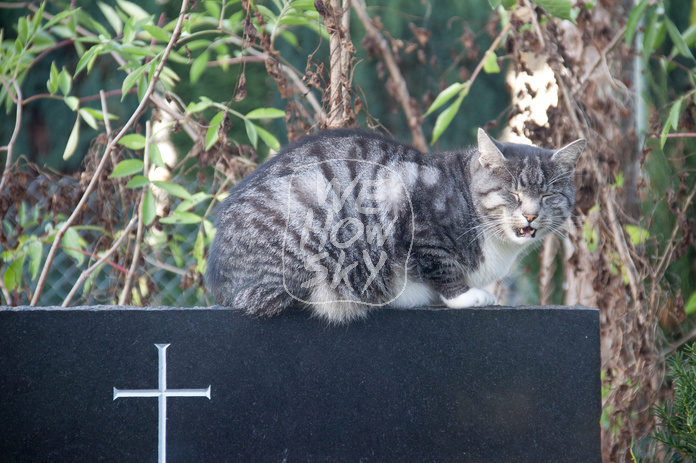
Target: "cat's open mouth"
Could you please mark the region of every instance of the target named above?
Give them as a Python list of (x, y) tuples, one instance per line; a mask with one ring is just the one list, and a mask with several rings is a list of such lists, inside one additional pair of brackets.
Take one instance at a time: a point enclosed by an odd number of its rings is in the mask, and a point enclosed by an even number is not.
[(516, 229), (516, 235), (519, 237), (527, 237), (534, 238), (537, 230), (531, 227), (532, 226), (526, 226), (528, 227), (520, 228)]

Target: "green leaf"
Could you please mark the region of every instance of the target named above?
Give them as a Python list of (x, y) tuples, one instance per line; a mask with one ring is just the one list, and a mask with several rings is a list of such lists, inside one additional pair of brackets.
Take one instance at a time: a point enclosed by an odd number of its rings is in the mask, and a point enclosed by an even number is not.
[(148, 188), (143, 199), (142, 216), (144, 225), (149, 226), (154, 220), (156, 216), (156, 202), (152, 191)]
[(42, 19), (46, 3), (46, 1), (42, 2), (38, 10), (34, 14), (34, 16), (32, 20), (31, 30), (35, 33), (39, 32), (39, 27)]
[(5, 272), (3, 279), (4, 284), (7, 291), (11, 293), (21, 286), (22, 278), (22, 271), (24, 266), (24, 262), (26, 258), (26, 253), (21, 253), (9, 266)]
[(496, 10), (501, 3), (501, 0), (489, 0), (489, 3), (492, 9)]
[(79, 235), (77, 231), (74, 227), (69, 227), (61, 240), (61, 244), (66, 248), (65, 252), (72, 257), (77, 261), (78, 265), (82, 265), (85, 259), (85, 255), (77, 251), (82, 249)]
[(145, 64), (137, 68), (127, 75), (123, 82), (122, 87), (122, 91), (121, 100), (123, 100), (130, 90), (137, 82), (143, 75), (149, 67), (150, 63), (145, 63)]
[(149, 161), (156, 166), (162, 168), (166, 168), (166, 165), (163, 160), (161, 154), (159, 147), (156, 143), (150, 143), (149, 148)]
[(198, 204), (212, 197), (212, 195), (204, 192), (199, 192), (195, 194), (189, 199), (184, 199), (176, 208), (177, 211), (185, 212), (189, 211)]
[(271, 149), (275, 151), (280, 151), (280, 143), (275, 136), (266, 130), (261, 127), (255, 126), (259, 136), (266, 145)]
[(89, 112), (84, 109), (85, 108), (82, 108), (78, 110), (79, 114), (82, 118), (89, 126), (95, 130), (99, 130), (99, 127), (95, 117)]
[(645, 31), (643, 41), (643, 53), (646, 55), (645, 60), (649, 59), (649, 54), (651, 53), (661, 46), (666, 36), (666, 26), (664, 22), (658, 20), (658, 14), (652, 14)]
[(679, 118), (681, 114), (681, 108), (683, 100), (684, 99), (680, 99), (672, 104), (668, 117), (664, 124), (661, 136), (661, 149), (664, 148), (667, 136), (671, 128), (672, 130), (676, 130), (678, 127)]
[(244, 119), (246, 131), (250, 141), (253, 147), (257, 149), (258, 139), (258, 133), (256, 125), (252, 123), (249, 119)]
[(153, 181), (152, 183), (168, 193), (173, 196), (184, 199), (191, 199), (192, 195), (186, 189), (180, 185), (171, 182), (163, 181)]
[(195, 241), (193, 249), (193, 255), (196, 261), (195, 271), (196, 271), (202, 275), (204, 275), (206, 270), (205, 247), (205, 240), (204, 233), (203, 229), (200, 229)]
[(134, 175), (136, 176), (132, 177), (126, 185), (126, 188), (139, 188), (149, 184), (149, 179), (143, 175)]
[(77, 110), (79, 106), (79, 100), (77, 97), (73, 96), (65, 96), (64, 101), (69, 108), (73, 111)]
[(583, 237), (586, 244), (590, 253), (594, 253), (597, 249), (599, 244), (599, 236), (597, 232), (590, 221), (585, 221), (583, 225)]
[[(696, 24), (692, 24), (681, 34), (684, 41), (689, 48), (693, 47), (696, 43)], [(696, 13), (696, 9), (692, 9), (692, 13)]]
[(627, 224), (624, 228), (634, 246), (640, 245), (644, 243), (650, 236), (649, 232), (641, 227)]
[(122, 34), (123, 28), (123, 22), (114, 8), (102, 2), (97, 2), (98, 6), (108, 22), (116, 33), (118, 35)]
[[(81, 112), (83, 111), (88, 113), (94, 117), (95, 119), (104, 120), (104, 113), (100, 110), (95, 109), (95, 108), (86, 107), (80, 109), (80, 113)], [(113, 114), (108, 114), (108, 119), (113, 120), (117, 119), (117, 116)]]
[(112, 172), (109, 176), (109, 178), (118, 178), (130, 176), (139, 173), (143, 173), (144, 163), (141, 159), (126, 159), (119, 162), (115, 167)]
[(185, 112), (188, 114), (191, 113), (197, 113), (202, 111), (206, 109), (211, 106), (213, 102), (209, 98), (205, 97), (201, 97), (199, 102), (195, 103), (191, 102), (187, 107)]
[(214, 116), (211, 120), (206, 135), (206, 145), (205, 149), (208, 150), (217, 142), (219, 138), (218, 131), (220, 125), (225, 115), (225, 111), (221, 111)]
[(79, 142), (80, 132), (80, 119), (79, 114), (69, 136), (63, 155), (63, 159), (66, 160), (70, 158), (75, 152), (77, 148)]
[(141, 134), (132, 133), (123, 136), (118, 143), (130, 149), (137, 150), (144, 149), (146, 141), (145, 136)]
[(432, 146), (439, 138), (444, 131), (449, 125), (458, 111), (467, 92), (462, 92), (454, 102), (437, 117), (433, 131), (433, 137), (431, 143)]
[(665, 22), (667, 29), (667, 31), (674, 45), (681, 55), (691, 59), (695, 60), (693, 55), (691, 51), (677, 28), (674, 24), (669, 18), (665, 17)]
[(497, 55), (493, 52), (491, 52), (486, 59), (484, 63), (483, 68), (484, 72), (489, 74), (494, 73), (500, 73), (500, 68), (497, 61)]
[(206, 50), (193, 60), (190, 69), (190, 77), (191, 83), (196, 83), (205, 70), (208, 62), (209, 56), (208, 50)]
[(87, 68), (87, 72), (89, 72), (96, 58), (103, 48), (103, 45), (99, 44), (92, 47), (83, 54), (77, 64), (74, 75), (78, 75), (83, 69)]
[(58, 81), (61, 92), (66, 96), (70, 93), (72, 85), (72, 77), (64, 66), (58, 77)]
[(17, 24), (18, 34), (18, 38), (21, 44), (23, 45), (27, 43), (29, 29), (27, 17), (20, 17)]
[(427, 116), (439, 108), (451, 99), (456, 95), (463, 89), (465, 84), (461, 83), (456, 83), (451, 85), (441, 92), (437, 96), (427, 111), (424, 116)]
[(696, 291), (692, 292), (685, 305), (685, 311), (687, 315), (690, 315), (696, 312)]
[(30, 259), (29, 268), (31, 275), (32, 281), (36, 280), (38, 276), (41, 265), (43, 250), (43, 244), (36, 239), (34, 239), (28, 243), (27, 250), (28, 255)]
[(204, 4), (206, 10), (207, 10), (208, 14), (214, 18), (216, 18), (220, 17), (220, 6), (218, 1), (205, 1)]
[(246, 114), (246, 117), (250, 119), (272, 119), (281, 118), (285, 117), (285, 111), (279, 109), (273, 108), (258, 108), (253, 110)]
[(55, 62), (52, 62), (51, 65), (49, 79), (47, 83), (47, 88), (50, 94), (53, 95), (58, 91), (59, 85), (58, 80), (59, 82), (59, 73), (55, 64)]
[(175, 211), (171, 216), (159, 219), (161, 223), (172, 224), (194, 224), (202, 222), (202, 217), (196, 214), (188, 212)]
[(568, 0), (532, 0), (532, 2), (547, 12), (551, 16), (556, 17), (561, 19), (572, 20), (571, 11), (573, 5), (572, 1)]
[(163, 29), (157, 26), (153, 25), (144, 25), (143, 27), (150, 35), (156, 39), (165, 43), (168, 43), (171, 37), (171, 34), (167, 32)]
[(629, 15), (628, 20), (626, 25), (625, 40), (626, 45), (630, 46), (632, 44), (635, 33), (638, 25), (646, 9), (648, 4), (648, 0), (641, 0), (641, 2), (632, 9)]
[(53, 27), (55, 25), (64, 20), (75, 13), (77, 9), (73, 10), (69, 10), (63, 11), (57, 14), (51, 19), (48, 21), (44, 27), (47, 28)]
[(258, 4), (257, 4), (255, 5), (259, 12), (264, 16), (267, 21), (267, 22), (274, 23), (278, 20), (274, 12), (268, 8), (262, 5)]
[(150, 15), (142, 8), (136, 4), (129, 1), (123, 0), (117, 0), (118, 6), (129, 16), (137, 21), (152, 19)]

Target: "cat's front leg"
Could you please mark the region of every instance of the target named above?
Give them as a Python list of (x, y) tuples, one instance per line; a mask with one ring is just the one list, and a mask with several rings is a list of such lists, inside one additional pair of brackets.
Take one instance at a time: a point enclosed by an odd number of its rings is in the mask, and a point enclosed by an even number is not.
[(414, 260), (418, 263), (421, 274), (428, 283), (440, 296), (445, 305), (450, 308), (462, 308), (487, 306), (496, 304), (496, 298), (488, 291), (477, 288), (470, 288), (463, 280), (461, 266), (446, 253), (434, 247), (434, 249), (418, 249), (414, 254)]
[(484, 289), (474, 288), (469, 288), (468, 290), (452, 298), (448, 298), (441, 294), (441, 298), (447, 307), (452, 308), (462, 308), (487, 306), (496, 304), (496, 299), (494, 295)]

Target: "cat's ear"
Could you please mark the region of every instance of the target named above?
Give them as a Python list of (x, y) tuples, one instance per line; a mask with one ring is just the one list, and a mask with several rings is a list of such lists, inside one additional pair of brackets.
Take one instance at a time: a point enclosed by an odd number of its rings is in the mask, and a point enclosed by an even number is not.
[(490, 137), (486, 133), (483, 129), (479, 128), (478, 131), (478, 139), (479, 161), (483, 167), (501, 167), (505, 164), (506, 159)]
[(586, 145), (586, 139), (579, 139), (555, 151), (551, 159), (561, 168), (571, 173), (574, 171), (579, 158)]

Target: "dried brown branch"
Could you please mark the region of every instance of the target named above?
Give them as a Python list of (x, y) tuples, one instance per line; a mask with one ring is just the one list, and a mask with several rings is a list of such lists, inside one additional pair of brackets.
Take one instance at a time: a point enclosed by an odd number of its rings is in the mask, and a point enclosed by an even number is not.
[(92, 265), (81, 273), (78, 279), (73, 286), (71, 290), (62, 303), (61, 307), (67, 307), (70, 303), (72, 299), (86, 279), (101, 265), (109, 259), (111, 255), (115, 252), (124, 240), (129, 234), (131, 229), (138, 219), (137, 213), (129, 222), (121, 235), (117, 240), (103, 256)]
[(350, 40), (349, 29), (350, 9), (351, 0), (344, 0), (342, 5), (340, 0), (328, 0), (322, 4), (322, 0), (315, 0), (315, 6), (322, 17), (330, 38), (330, 59), (329, 112), (326, 126), (330, 128), (349, 127), (355, 125), (355, 116), (353, 112), (350, 94), (351, 61), (355, 48)]
[[(162, 70), (173, 47), (180, 35), (185, 14), (188, 7), (188, 0), (183, 0), (178, 19), (170, 40), (163, 52), (162, 57), (155, 71), (140, 103), (130, 118), (115, 137), (111, 139), (105, 149), (103, 156), (81, 198), (73, 212), (56, 234), (54, 242), (49, 251), (30, 304), (36, 306), (40, 298), (57, 250), (58, 246), (67, 229), (71, 226), (86, 203), (89, 196), (96, 186), (110, 153), (116, 146), (119, 141), (133, 125), (147, 105), (157, 83)], [(102, 107), (103, 113), (108, 114), (107, 107)]]
[(378, 47), (392, 78), (396, 85), (397, 97), (406, 117), (407, 123), (413, 139), (413, 145), (421, 151), (428, 151), (428, 145), (424, 134), (422, 130), (421, 115), (414, 110), (414, 106), (405, 81), (387, 42), (375, 26), (371, 19), (367, 14), (364, 0), (352, 0), (353, 8), (356, 13), (365, 27), (367, 35), (372, 37)]

